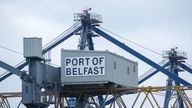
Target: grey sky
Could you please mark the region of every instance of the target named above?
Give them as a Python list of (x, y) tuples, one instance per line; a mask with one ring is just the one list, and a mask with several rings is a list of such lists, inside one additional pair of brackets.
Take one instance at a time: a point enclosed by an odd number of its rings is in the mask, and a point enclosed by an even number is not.
[[(72, 25), (73, 25), (73, 13), (81, 12), (86, 7), (91, 7), (92, 11), (102, 15), (103, 19), (103, 23), (101, 26), (139, 44), (156, 51), (160, 53), (164, 50), (168, 50), (172, 47), (176, 46), (181, 50), (186, 51), (189, 59), (186, 61), (190, 64), (192, 64), (192, 52), (191, 48), (192, 32), (192, 0), (27, 0), (0, 0), (0, 45), (22, 52), (22, 37), (42, 37), (44, 45), (52, 39), (57, 36)], [(108, 50), (139, 62), (139, 74), (143, 73), (151, 67), (149, 66), (129, 54), (103, 39), (100, 37), (95, 39), (94, 38), (95, 49), (104, 50), (108, 49)], [(77, 49), (78, 37), (74, 36), (64, 43), (60, 45), (52, 51), (53, 63), (60, 65), (60, 48), (73, 49)], [(19, 78), (13, 76), (0, 83), (0, 91), (17, 91), (21, 89)], [(0, 59), (14, 66), (24, 58), (21, 55), (15, 54), (0, 48)], [(133, 44), (114, 36), (147, 57), (157, 62), (162, 60), (161, 56), (155, 54), (138, 47)], [(161, 80), (153, 80), (156, 78), (153, 78), (142, 85), (165, 85), (165, 78), (163, 74)], [(191, 79), (192, 77), (187, 74), (182, 76), (186, 79)], [(9, 86), (14, 83), (15, 86)]]

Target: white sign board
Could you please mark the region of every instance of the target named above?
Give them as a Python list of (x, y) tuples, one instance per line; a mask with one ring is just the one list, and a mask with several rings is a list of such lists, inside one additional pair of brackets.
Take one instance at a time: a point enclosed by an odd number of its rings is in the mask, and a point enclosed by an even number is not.
[(105, 75), (105, 57), (103, 56), (91, 56), (89, 57), (65, 57), (65, 69), (64, 73), (66, 73), (63, 75), (68, 76), (92, 76)]

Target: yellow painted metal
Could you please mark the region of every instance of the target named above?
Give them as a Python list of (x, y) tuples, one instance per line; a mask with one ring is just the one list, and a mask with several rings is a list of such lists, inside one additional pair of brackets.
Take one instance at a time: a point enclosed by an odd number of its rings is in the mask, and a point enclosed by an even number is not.
[[(158, 87), (147, 86), (149, 87), (128, 88), (118, 88), (112, 89), (108, 88), (104, 89), (87, 89), (79, 91), (80, 90), (73, 90), (80, 94), (77, 100), (83, 95), (88, 95), (86, 96), (92, 97), (99, 94), (109, 96), (107, 95), (111, 95), (115, 97), (113, 98), (116, 99), (116, 102), (112, 103), (110, 107), (114, 106), (115, 104), (119, 106), (119, 107), (126, 108), (125, 104), (119, 94), (137, 93), (139, 93), (138, 94), (131, 108), (134, 108), (136, 103), (138, 100), (140, 96), (140, 94), (144, 93), (145, 94), (145, 98), (142, 103), (141, 106), (142, 107), (145, 102), (146, 98), (149, 101), (152, 108), (160, 108), (160, 105), (159, 107), (158, 103), (153, 95), (153, 93), (156, 93), (164, 91), (171, 90), (179, 93), (183, 98), (185, 106), (189, 108), (192, 108), (192, 106), (191, 102), (188, 97), (185, 91), (189, 91), (192, 90), (192, 86), (173, 86), (167, 87), (161, 86), (163, 87), (156, 86)], [(5, 93), (0, 93), (0, 98), (2, 99), (20, 97), (22, 96), (22, 93), (20, 92), (9, 92)], [(60, 94), (57, 95), (61, 97), (61, 98), (65, 98), (68, 97), (67, 92), (65, 93), (60, 95)], [(54, 93), (46, 93), (42, 92), (41, 94), (42, 96), (52, 94)], [(59, 97), (58, 100), (58, 105), (62, 105), (59, 102), (64, 100), (59, 100)], [(173, 107), (177, 105), (176, 104), (175, 102)], [(55, 93), (55, 97), (57, 96)], [(105, 101), (107, 100), (105, 97)], [(177, 97), (176, 100), (177, 102)]]

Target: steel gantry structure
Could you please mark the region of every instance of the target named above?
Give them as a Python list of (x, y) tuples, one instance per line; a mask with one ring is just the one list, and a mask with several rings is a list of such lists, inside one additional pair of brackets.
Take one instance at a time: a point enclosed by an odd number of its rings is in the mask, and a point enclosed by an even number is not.
[[(160, 63), (162, 67), (166, 68), (176, 75), (179, 76), (179, 72), (181, 72), (185, 70), (188, 72), (192, 74), (189, 67), (187, 65), (186, 67), (185, 59), (187, 59), (186, 54), (185, 52), (181, 52), (177, 51), (177, 47), (175, 48), (171, 48), (171, 50), (169, 51), (164, 51), (163, 54), (163, 58), (166, 58)], [(177, 101), (176, 101), (179, 107), (180, 108), (184, 108), (184, 104), (183, 99), (180, 93), (176, 91), (167, 90), (165, 96), (164, 104), (164, 108), (168, 108), (169, 107), (169, 103), (171, 99), (171, 98), (175, 91), (176, 96), (178, 97)], [(153, 76), (154, 75), (159, 72), (158, 70), (152, 69), (150, 70), (142, 75), (143, 76), (139, 77), (139, 84), (140, 84), (145, 81), (149, 78)], [(167, 87), (172, 86), (180, 86), (180, 84), (177, 80), (171, 79), (173, 78), (168, 77), (167, 81), (167, 85), (166, 85)], [(184, 70), (182, 70), (183, 68)]]
[[(154, 95), (157, 95), (154, 93), (159, 93), (170, 90), (178, 92), (183, 98), (183, 101), (186, 108), (191, 108), (192, 106), (191, 100), (189, 100), (189, 98), (186, 93), (186, 91), (188, 91), (192, 90), (192, 88), (187, 86), (176, 86), (154, 87), (148, 86), (150, 87), (140, 87), (132, 89), (123, 88), (109, 89), (100, 89), (96, 90), (92, 89), (88, 89), (80, 91), (79, 90), (75, 91), (78, 92), (82, 95), (86, 94), (90, 94), (89, 95), (91, 101), (87, 104), (90, 105), (94, 106), (97, 108), (103, 107), (107, 104), (108, 104), (109, 108), (117, 107), (120, 108), (137, 108), (139, 107), (135, 105), (139, 103), (138, 99), (142, 100), (140, 103), (139, 108), (143, 108), (145, 103), (147, 103), (148, 100), (149, 102), (149, 103), (148, 107), (157, 108), (161, 108), (161, 107), (158, 100), (157, 101)], [(22, 93), (20, 92), (11, 92), (9, 93), (0, 93), (0, 108), (11, 108), (11, 106), (8, 100), (10, 98), (15, 98), (22, 97)], [(128, 94), (133, 91), (138, 92), (137, 96), (136, 96), (135, 100), (132, 100), (132, 104), (128, 106), (126, 104), (126, 99), (125, 101), (122, 97), (121, 99), (121, 95), (116, 95), (117, 93), (122, 94)], [(95, 94), (93, 93), (99, 93), (97, 92), (103, 93), (107, 93), (104, 97), (103, 103), (100, 107), (97, 103), (97, 99), (94, 98)], [(70, 100), (69, 100), (67, 95), (61, 97), (59, 103), (56, 103), (55, 106), (57, 108), (58, 104), (62, 106), (66, 103), (69, 107), (70, 105)], [(108, 103), (107, 102), (108, 98), (110, 98), (109, 94), (111, 94), (114, 98), (117, 101), (113, 101)], [(171, 108), (175, 108), (179, 106), (176, 106), (176, 105), (178, 98), (179, 97), (175, 97), (175, 100)], [(21, 106), (21, 101), (20, 101), (17, 106), (17, 108), (20, 108)], [(144, 97), (140, 96), (144, 93)], [(78, 101), (80, 98), (77, 99), (77, 100)], [(44, 93), (43, 95), (45, 95)], [(141, 99), (142, 98), (144, 99)]]
[[(78, 21), (71, 27), (63, 33), (58, 37), (46, 45), (42, 50), (42, 56), (72, 36), (76, 34), (80, 34), (79, 50), (94, 50), (93, 42), (92, 37), (101, 36), (114, 44), (127, 52), (131, 54), (152, 67), (156, 70), (148, 73), (144, 77), (140, 78), (138, 84), (139, 84), (145, 81), (149, 78), (159, 72), (164, 74), (169, 77), (167, 86), (169, 87), (173, 86), (173, 82), (175, 82), (175, 85), (178, 86), (181, 84), (185, 86), (191, 86), (191, 83), (183, 79), (178, 76), (178, 70), (177, 66), (179, 66), (192, 74), (192, 69), (185, 64), (181, 60), (185, 59), (171, 58), (174, 56), (178, 56), (177, 54), (170, 52), (166, 54), (169, 54), (169, 61), (164, 63), (160, 65), (154, 62), (128, 46), (113, 37), (100, 29), (99, 24), (101, 21), (101, 16), (89, 13), (89, 9), (85, 9), (83, 13), (76, 13), (73, 20)], [(26, 105), (29, 108), (34, 108), (39, 107), (44, 108), (48, 107), (52, 103), (59, 105), (54, 106), (58, 108), (63, 107), (61, 103), (63, 98), (61, 96), (67, 97), (71, 97), (74, 92), (68, 92), (64, 88), (60, 88), (61, 86), (58, 78), (60, 68), (54, 67), (44, 63), (44, 59), (39, 57), (26, 57), (26, 60), (17, 66), (15, 67), (11, 66), (8, 64), (0, 60), (0, 67), (10, 71), (0, 77), (0, 82), (7, 78), (13, 74), (18, 75), (22, 80), (22, 103)], [(106, 88), (106, 90), (87, 92), (83, 92), (83, 96), (81, 93), (77, 93), (76, 100), (76, 106), (74, 107), (82, 108), (86, 107), (85, 104), (90, 96), (97, 96), (98, 100), (99, 100), (99, 104), (95, 104), (96, 107), (100, 107), (102, 108), (112, 103), (117, 99), (119, 104), (119, 101), (123, 107), (125, 107), (124, 103), (122, 103), (121, 99), (118, 98), (125, 93), (125, 91), (113, 92), (108, 92), (116, 90), (110, 90)], [(173, 89), (167, 89), (166, 96), (164, 107), (167, 108), (169, 104), (169, 100), (172, 93), (171, 90)], [(44, 70), (50, 70), (56, 73), (52, 73), (48, 71), (49, 75), (45, 76), (48, 78), (53, 80), (47, 80), (39, 79), (39, 73), (41, 73), (41, 79), (43, 74)], [(184, 101), (181, 97), (181, 93), (177, 91), (178, 97), (178, 101), (181, 108), (184, 107)], [(107, 95), (112, 93), (113, 98), (107, 100), (101, 95)], [(29, 73), (21, 71), (27, 64), (29, 67)], [(71, 98), (65, 98), (67, 102)], [(25, 92), (29, 90), (31, 94)], [(169, 70), (165, 67), (170, 66)], [(136, 93), (137, 91), (135, 88), (134, 90)], [(42, 88), (46, 90), (42, 91)], [(41, 97), (44, 97), (42, 101)], [(68, 108), (70, 105), (68, 102)], [(92, 103), (94, 100), (92, 98)]]

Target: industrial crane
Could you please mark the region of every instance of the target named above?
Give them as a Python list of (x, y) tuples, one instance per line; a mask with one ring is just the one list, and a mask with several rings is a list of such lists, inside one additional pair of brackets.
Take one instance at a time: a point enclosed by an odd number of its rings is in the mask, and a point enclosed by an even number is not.
[[(52, 103), (52, 99), (54, 96), (56, 101), (60, 95), (60, 90), (64, 90), (66, 88), (60, 88), (61, 86), (58, 78), (59, 76), (60, 68), (51, 66), (45, 63), (45, 60), (41, 56), (45, 54), (72, 36), (76, 34), (80, 35), (80, 41), (78, 46), (79, 50), (94, 50), (94, 47), (92, 37), (100, 36), (111, 42), (122, 49), (131, 54), (157, 70), (150, 72), (142, 78), (140, 78), (138, 84), (142, 83), (152, 76), (156, 74), (157, 72), (161, 72), (169, 77), (167, 86), (171, 86), (175, 80), (175, 84), (179, 86), (181, 84), (185, 86), (191, 86), (191, 83), (183, 79), (178, 76), (178, 65), (187, 71), (192, 73), (192, 69), (181, 61), (186, 58), (178, 58), (178, 54), (177, 55), (174, 48), (169, 52), (167, 52), (168, 56), (165, 57), (169, 59), (169, 61), (164, 63), (160, 65), (154, 62), (118, 40), (113, 37), (100, 29), (98, 24), (101, 23), (101, 16), (96, 14), (90, 14), (90, 9), (86, 9), (81, 13), (76, 13), (74, 16), (74, 20), (78, 22), (76, 23), (65, 32), (56, 39), (45, 46), (42, 50), (39, 56), (35, 56), (23, 55), (26, 59), (24, 62), (16, 67), (11, 66), (3, 61), (0, 61), (0, 66), (10, 72), (0, 77), (0, 82), (7, 78), (13, 74), (14, 74), (20, 77), (22, 81), (22, 103), (26, 105), (29, 108), (46, 108)], [(115, 100), (114, 98), (109, 99), (109, 100), (104, 102), (104, 98), (103, 98), (102, 94), (97, 96), (99, 100), (99, 103), (101, 108), (109, 104)], [(168, 108), (169, 99), (172, 94), (172, 91), (166, 91), (166, 98), (164, 104), (164, 108)], [(85, 100), (79, 99), (75, 107), (84, 108), (85, 106), (84, 104)], [(29, 72), (21, 71), (27, 64), (29, 67)], [(181, 108), (184, 107), (182, 103), (182, 98), (179, 98), (179, 104)], [(170, 70), (164, 69), (168, 66), (171, 66)], [(43, 95), (43, 100), (40, 99)], [(43, 87), (44, 91), (41, 91)], [(43, 75), (46, 73), (46, 76)], [(180, 57), (184, 56), (179, 56)], [(58, 107), (60, 106), (55, 106)]]

